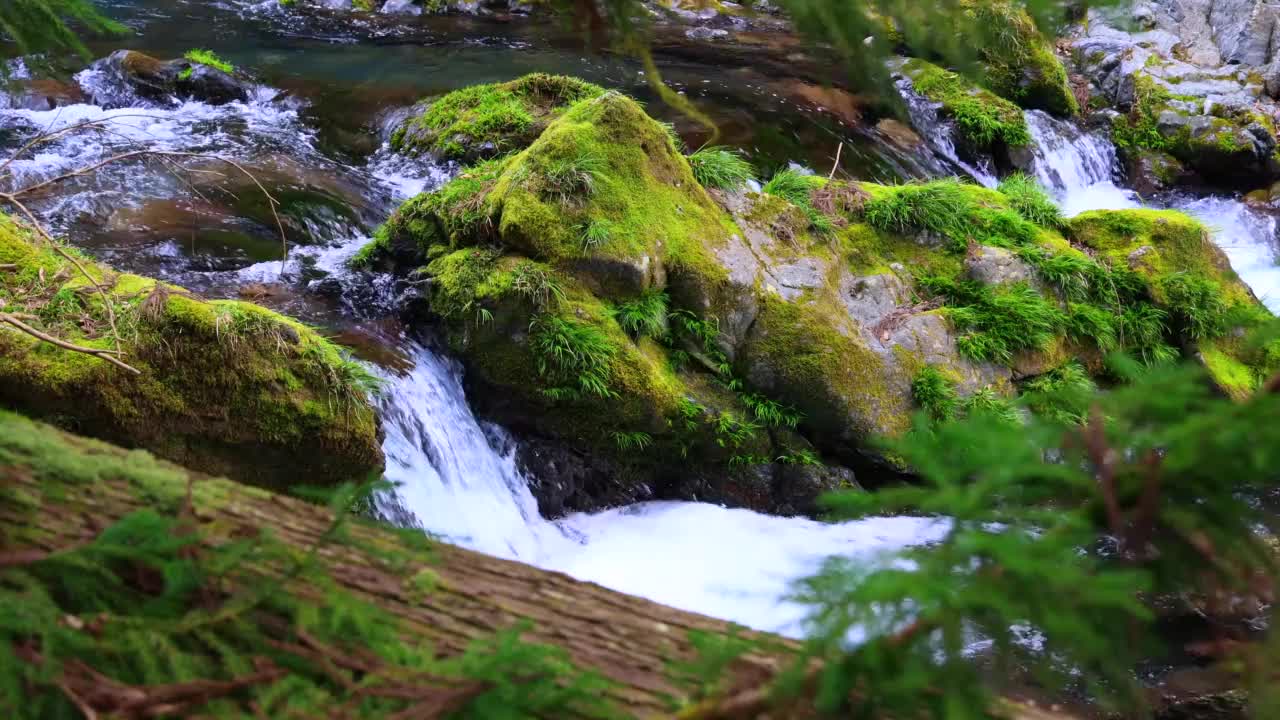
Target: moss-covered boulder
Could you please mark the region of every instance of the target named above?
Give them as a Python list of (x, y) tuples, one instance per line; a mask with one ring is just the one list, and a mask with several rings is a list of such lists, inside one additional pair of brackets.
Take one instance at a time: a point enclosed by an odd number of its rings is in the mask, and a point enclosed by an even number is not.
[[(406, 274), (465, 363), (478, 410), (515, 430), (547, 515), (654, 497), (698, 498), (777, 512), (811, 512), (816, 493), (852, 481), (839, 467), (898, 469), (878, 440), (907, 432), (918, 409), (935, 410), (928, 388), (943, 386), (954, 407), (992, 409), (1016, 419), (1012, 401), (1025, 389), (1101, 371), (1104, 354), (1120, 349), (1155, 363), (1184, 352), (1255, 375), (1261, 359), (1230, 339), (1267, 314), (1219, 261), (1201, 228), (1184, 215), (1169, 215), (1170, 225), (1196, 227), (1199, 255), (1163, 241), (1163, 226), (1151, 221), (1120, 241), (1091, 230), (1089, 214), (1069, 224), (1035, 183), (1017, 176), (993, 190), (952, 180), (894, 186), (834, 181), (793, 171), (780, 172), (759, 191), (702, 188), (665, 130), (631, 100), (611, 91), (565, 108), (528, 147), (471, 167), (443, 188), (405, 203), (356, 262)], [(1229, 307), (1207, 332), (1192, 311), (1215, 286)], [(1129, 260), (1159, 251), (1160, 272), (1146, 272)], [(1125, 227), (1127, 213), (1097, 213), (1107, 228)], [(1218, 383), (1231, 393), (1238, 377), (1217, 371)]]
[(429, 153), (444, 159), (472, 162), (496, 156), (524, 146), (536, 139), (548, 123), (577, 101), (602, 94), (602, 88), (576, 79), (542, 74), (531, 74), (509, 82), (468, 87), (428, 102), (422, 112), (404, 122), (394, 133), (391, 142), (393, 149), (411, 155)]
[(902, 74), (909, 79), (915, 92), (940, 105), (940, 113), (955, 122), (960, 138), (971, 152), (983, 154), (996, 154), (1031, 144), (1031, 139), (1021, 108), (1016, 104), (980, 87), (960, 74), (946, 70), (921, 59), (908, 59), (899, 66)]
[(977, 44), (982, 48), (984, 84), (995, 93), (1026, 108), (1039, 109), (1061, 116), (1070, 116), (1079, 113), (1079, 107), (1068, 81), (1066, 70), (1049, 41), (1040, 31), (1022, 4), (1001, 0), (969, 0), (966, 12), (983, 40)]
[(1271, 316), (1232, 269), (1225, 254), (1214, 244), (1207, 229), (1194, 219), (1175, 211), (1153, 210), (1129, 210), (1084, 213), (1071, 220), (1070, 232), (1073, 239), (1091, 249), (1114, 266), (1127, 268), (1143, 279), (1153, 305), (1165, 313), (1164, 321), (1182, 342), (1204, 364), (1219, 387), (1235, 398), (1251, 394), (1276, 368), (1265, 349), (1249, 345), (1246, 330)]
[(135, 375), (90, 355), (65, 350), (0, 324), (0, 404), (77, 431), (130, 447), (144, 448), (197, 470), (278, 488), (365, 479), (382, 468), (379, 424), (367, 396), (372, 379), (363, 368), (311, 328), (248, 302), (205, 301), (181, 288), (142, 277), (118, 273), (85, 257), (76, 258), (110, 298), (110, 313), (100, 294), (74, 264), (9, 218), (0, 216), (0, 312), (14, 314), (43, 333), (85, 348), (114, 349), (117, 329), (122, 360), (141, 372)]

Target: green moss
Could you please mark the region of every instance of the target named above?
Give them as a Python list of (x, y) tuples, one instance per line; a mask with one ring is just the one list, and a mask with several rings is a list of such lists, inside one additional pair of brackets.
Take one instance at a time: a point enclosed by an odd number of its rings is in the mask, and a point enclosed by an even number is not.
[(604, 92), (600, 87), (572, 78), (542, 74), (532, 74), (504, 83), (474, 86), (455, 91), (432, 101), (424, 113), (407, 121), (393, 137), (392, 146), (398, 151), (412, 154), (433, 153), (445, 158), (469, 161), (521, 149), (532, 141), (548, 123), (578, 101), (598, 96)]
[[(566, 264), (591, 277), (606, 292), (633, 292), (638, 286), (611, 287), (618, 262), (633, 266), (649, 262), (700, 269), (713, 262), (707, 247), (728, 237), (722, 213), (697, 183), (686, 160), (672, 145), (667, 133), (632, 100), (614, 92), (576, 105), (549, 126), (532, 146), (511, 158), (488, 196), (501, 243), (513, 250), (544, 261)], [(566, 197), (549, 172), (581, 156), (596, 158), (589, 190)], [(583, 243), (580, 227), (607, 222), (608, 234), (597, 243)]]
[(1216, 385), (1232, 398), (1239, 400), (1247, 399), (1256, 391), (1260, 384), (1259, 375), (1256, 369), (1248, 365), (1237, 358), (1230, 347), (1226, 349), (1214, 343), (1205, 343), (1200, 346), (1200, 358)]
[[(107, 286), (119, 328), (124, 361), (142, 371), (136, 376), (88, 355), (65, 351), (21, 333), (0, 329), (0, 398), (36, 417), (58, 418), (84, 433), (152, 451), (202, 471), (227, 474), (269, 484), (336, 482), (361, 477), (378, 470), (382, 461), (376, 417), (367, 397), (373, 378), (334, 345), (300, 323), (248, 302), (200, 300), (180, 288), (137, 276), (118, 274), (88, 259), (81, 262)], [(36, 314), (40, 329), (79, 346), (106, 349), (114, 346), (103, 301), (72, 266), (7, 218), (0, 217), (0, 262), (19, 265), (0, 285), (0, 309)]]
[[(1069, 233), (1075, 241), (1098, 252), (1115, 266), (1131, 268), (1147, 278), (1152, 279), (1175, 273), (1187, 273), (1217, 282), (1222, 288), (1228, 305), (1247, 300), (1252, 304), (1251, 294), (1231, 268), (1226, 256), (1212, 241), (1206, 228), (1196, 220), (1181, 212), (1168, 210), (1137, 209), (1114, 211), (1092, 211), (1080, 214), (1070, 221)], [(1161, 288), (1153, 288), (1153, 294), (1158, 301), (1164, 298)]]
[(942, 105), (943, 112), (954, 119), (962, 135), (972, 144), (983, 149), (999, 143), (1012, 147), (1020, 147), (1030, 144), (1031, 140), (1021, 109), (1011, 102), (971, 84), (958, 74), (947, 71), (923, 60), (910, 59), (902, 66), (918, 93)]
[[(891, 387), (893, 376), (883, 358), (865, 346), (836, 309), (822, 304), (789, 303), (769, 296), (763, 301), (753, 334), (741, 352), (740, 366), (756, 369), (756, 376), (768, 382), (764, 389), (778, 401), (791, 405), (805, 414), (807, 425), (826, 437), (851, 437), (863, 440), (882, 435), (894, 436), (910, 427), (910, 398)], [(911, 380), (905, 376), (900, 384), (905, 387)]]
[(981, 49), (985, 71), (984, 83), (999, 96), (1013, 100), (1023, 107), (1042, 109), (1061, 116), (1070, 116), (1079, 113), (1078, 104), (1070, 87), (1065, 68), (1054, 52), (1049, 40), (1039, 30), (1022, 5), (1002, 0), (975, 0), (968, 3), (967, 13), (971, 16), (975, 28), (986, 36), (978, 45)]
[(1134, 102), (1128, 115), (1118, 118), (1113, 126), (1112, 137), (1116, 146), (1122, 149), (1143, 149), (1161, 151), (1171, 151), (1175, 141), (1162, 135), (1157, 126), (1158, 116), (1168, 105), (1171, 98), (1167, 90), (1146, 75), (1139, 73), (1134, 75)]
[[(194, 49), (184, 53), (184, 58), (192, 62), (212, 68), (228, 74), (236, 72), (234, 66), (221, 58), (213, 52), (205, 49)], [(188, 77), (190, 70), (188, 69)]]

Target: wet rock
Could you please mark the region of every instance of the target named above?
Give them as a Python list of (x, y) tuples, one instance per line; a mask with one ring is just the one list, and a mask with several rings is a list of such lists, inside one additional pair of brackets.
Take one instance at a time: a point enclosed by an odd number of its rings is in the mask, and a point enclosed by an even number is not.
[[(94, 67), (128, 88), (141, 99), (169, 106), (183, 100), (194, 100), (216, 105), (248, 100), (249, 94), (249, 83), (221, 70), (185, 59), (163, 61), (136, 51), (121, 50), (96, 63)], [(118, 104), (118, 99), (111, 97), (95, 98), (96, 103)]]
[(422, 14), (422, 8), (417, 5), (414, 0), (388, 0), (379, 10), (384, 14), (396, 14), (416, 16)]
[(63, 106), (84, 102), (86, 98), (83, 92), (77, 85), (52, 79), (13, 80), (0, 96), (0, 108), (26, 109), (40, 112)]
[(1151, 196), (1169, 189), (1178, 183), (1185, 173), (1183, 166), (1177, 159), (1165, 153), (1147, 150), (1128, 153), (1127, 172), (1130, 186), (1141, 196)]

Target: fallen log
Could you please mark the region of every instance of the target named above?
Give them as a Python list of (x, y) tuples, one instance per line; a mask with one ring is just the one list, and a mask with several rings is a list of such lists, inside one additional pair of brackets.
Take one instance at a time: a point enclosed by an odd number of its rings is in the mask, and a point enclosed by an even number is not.
[[(524, 639), (563, 648), (576, 666), (593, 670), (612, 681), (608, 695), (630, 717), (674, 717), (694, 708), (708, 708), (707, 698), (673, 680), (671, 664), (694, 657), (690, 632), (727, 633), (729, 623), (664, 606), (555, 573), (434, 541), (427, 549), (372, 521), (347, 524), (342, 542), (322, 542), (333, 527), (333, 514), (327, 507), (221, 479), (196, 475), (147, 455), (71, 435), (0, 410), (0, 569), (31, 563), (88, 543), (113, 522), (139, 510), (165, 508), (186, 519), (205, 544), (229, 543), (269, 527), (274, 537), (298, 549), (319, 548), (318, 558), (338, 585), (396, 617), (405, 644), (431, 643), (438, 654), (460, 653), (474, 641), (522, 622), (529, 623)], [(795, 643), (773, 638), (768, 652), (744, 657), (734, 675), (756, 686), (739, 684), (725, 696), (752, 691), (786, 663)], [(1070, 720), (1061, 715), (1011, 703), (1001, 715), (1018, 720)], [(432, 579), (430, 592), (420, 592), (413, 580), (427, 572)], [(276, 669), (264, 666), (258, 673), (269, 677)], [(307, 587), (289, 587), (305, 596)], [(768, 717), (755, 711), (749, 717)]]

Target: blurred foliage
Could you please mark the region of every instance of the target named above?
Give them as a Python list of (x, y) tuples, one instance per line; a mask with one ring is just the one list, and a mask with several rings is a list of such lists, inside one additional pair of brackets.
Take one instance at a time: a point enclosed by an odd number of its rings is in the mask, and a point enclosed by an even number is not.
[[(1242, 403), (1216, 395), (1199, 367), (1149, 366), (1114, 357), (1110, 368), (1125, 383), (1094, 397), (1086, 414), (1027, 415), (1022, 425), (978, 411), (950, 423), (922, 413), (912, 433), (889, 446), (919, 474), (919, 483), (872, 493), (839, 493), (826, 499), (836, 519), (905, 512), (936, 516), (947, 530), (939, 542), (909, 549), (872, 565), (836, 558), (798, 587), (794, 598), (812, 607), (807, 655), (826, 661), (819, 677), (796, 670), (777, 691), (814, 690), (826, 710), (856, 709), (855, 717), (985, 718), (995, 699), (989, 678), (974, 660), (976, 646), (1004, 678), (1016, 668), (1047, 688), (1071, 687), (1130, 712), (1142, 707), (1133, 668), (1162, 650), (1148, 601), (1163, 594), (1251, 593), (1274, 570), (1275, 552), (1257, 532), (1266, 513), (1253, 499), (1276, 488), (1280, 464), (1280, 395), (1266, 391)], [(1243, 657), (1258, 676), (1258, 718), (1277, 702), (1270, 685), (1280, 656), (1264, 657), (1254, 648)], [(1064, 383), (1063, 392), (1079, 393), (1074, 383)]]
[(101, 15), (90, 0), (3, 0), (0, 4), (0, 33), (15, 43), (20, 54), (72, 52), (87, 56), (88, 52), (81, 40), (79, 32), (95, 34), (115, 34), (124, 32), (125, 28)]

